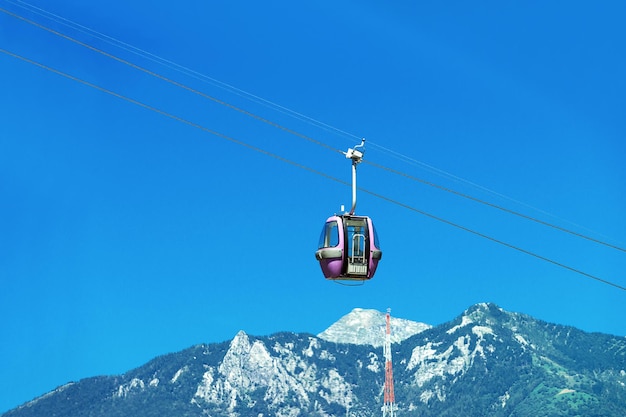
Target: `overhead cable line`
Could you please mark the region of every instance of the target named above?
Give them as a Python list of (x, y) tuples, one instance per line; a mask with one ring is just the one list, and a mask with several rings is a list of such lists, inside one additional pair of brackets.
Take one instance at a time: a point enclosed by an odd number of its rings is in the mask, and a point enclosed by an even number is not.
[(0, 7), (0, 11), (32, 25), (84, 47), (116, 61), (129, 66), (134, 69), (138, 70), (175, 86), (183, 89), (231, 109), (262, 122), (296, 136), (338, 153), (343, 153), (343, 151), (332, 147), (322, 142), (293, 130), (263, 117), (236, 106), (210, 95), (143, 67), (81, 41), (19, 15)]
[[(315, 174), (347, 186), (351, 185), (347, 182), (289, 159), (221, 133), (189, 120), (108, 89), (22, 56), (4, 49), (0, 49), (0, 53), (2, 53), (61, 76), (115, 97), (174, 120), (242, 146)], [(544, 261), (607, 285), (626, 291), (626, 287), (580, 270), (506, 242), (421, 210), (409, 205), (364, 188), (358, 188), (362, 191), (383, 200), (449, 225), (517, 251)]]
[(368, 190), (367, 189), (359, 188), (362, 191), (381, 199), (426, 216), (430, 218), (457, 228), (517, 251), (547, 262), (597, 281), (614, 287), (626, 291), (626, 287), (620, 285), (583, 271), (566, 265), (562, 263), (509, 243), (474, 230), (429, 213), (398, 201)]
[[(262, 105), (326, 131), (332, 132), (352, 139), (361, 139), (361, 137), (269, 100), (209, 76), (145, 50), (98, 31), (85, 26), (64, 17), (28, 3), (22, 0), (3, 0), (9, 3), (51, 20), (99, 39), (114, 46), (199, 80), (210, 84)], [(415, 165), (441, 176), (460, 182), (495, 196), (529, 208), (548, 216), (565, 222), (584, 230), (593, 231), (583, 226), (481, 185), (474, 182), (378, 144), (370, 139), (368, 144), (383, 151), (404, 162)], [(589, 238), (581, 234), (571, 232), (563, 228), (557, 229), (600, 243), (599, 240)], [(620, 250), (626, 251), (613, 245), (606, 245)]]
[(364, 159), (363, 162), (378, 168), (406, 178), (441, 190), (458, 196), (505, 212), (555, 229), (593, 242), (599, 244), (624, 252), (626, 252), (626, 249), (594, 238), (544, 221), (539, 219), (495, 204), (452, 189), (405, 173)]
[(140, 48), (103, 33), (95, 30), (63, 17), (28, 3), (21, 0), (3, 0), (8, 3), (24, 9), (48, 19), (94, 37), (119, 48), (199, 80), (213, 85), (257, 103), (327, 131), (334, 132), (352, 139), (360, 139), (360, 137), (301, 113), (259, 96), (204, 74)]
[[(377, 144), (370, 142), (375, 147), (379, 148), (392, 155), (396, 158), (410, 164), (421, 167), (426, 170), (433, 172), (440, 176), (448, 178), (454, 181), (464, 183), (470, 186), (500, 198), (528, 208), (548, 216), (570, 224), (584, 230), (595, 233), (602, 236), (602, 235), (586, 227), (546, 211), (524, 202), (488, 188), (474, 182), (458, 176), (393, 150)], [(565, 232), (620, 250), (626, 252), (626, 249), (610, 244), (604, 242), (569, 230), (561, 227), (556, 227), (546, 222), (538, 221), (540, 223), (546, 223), (546, 225), (560, 229)], [(520, 215), (523, 217), (529, 217), (531, 216)], [(529, 219), (536, 221), (533, 217)]]
[[(38, 7), (21, 0), (4, 0), (9, 3), (89, 35), (104, 41), (109, 44), (190, 76), (199, 80), (213, 85), (294, 118), (300, 120), (327, 131), (348, 137), (351, 142), (355, 139), (361, 139), (361, 137), (301, 113), (229, 84), (216, 79), (130, 44)], [(378, 144), (368, 138), (368, 144), (385, 152), (400, 160), (418, 166), (442, 176), (464, 183), (491, 194), (525, 206), (553, 217), (560, 218), (549, 213), (463, 178)], [(583, 226), (573, 224), (579, 227), (584, 228)], [(568, 223), (573, 223), (561, 218)]]
[(306, 170), (349, 186), (349, 183), (338, 179), (331, 176), (298, 163), (240, 140), (231, 137), (184, 118), (121, 94), (93, 83), (38, 62), (4, 49), (0, 48), (0, 52), (61, 76), (115, 97), (174, 120), (185, 124), (247, 148), (290, 164), (302, 169)]
[[(3, 0), (9, 3), (76, 30), (101, 40), (111, 45), (192, 77), (208, 83), (248, 99), (253, 102), (258, 103), (324, 130), (334, 132), (352, 139), (361, 139), (361, 137), (311, 117), (249, 92), (204, 74), (140, 48), (66, 18), (33, 5), (21, 0)], [(396, 158), (422, 167), (430, 171), (457, 181), (463, 182), (487, 192), (520, 204), (525, 204), (470, 181), (378, 144), (372, 140), (368, 140), (368, 144), (392, 155)], [(530, 208), (541, 211), (536, 208), (526, 205)]]
[[(236, 111), (262, 122), (337, 153), (343, 153), (343, 151), (311, 137), (251, 112), (224, 101), (138, 65), (107, 52), (7, 10), (0, 8), (1, 11), (14, 17), (86, 48), (166, 82)], [(409, 179), (502, 211), (572, 235), (626, 253), (626, 249), (621, 247), (568, 229), (539, 219), (457, 191), (410, 175), (388, 167), (368, 161), (365, 161), (371, 165), (381, 169)], [(163, 61), (229, 87), (233, 87), (196, 72), (150, 53), (69, 20), (36, 7), (22, 1), (16, 0), (22, 4), (26, 4), (38, 10), (38, 14), (47, 13), (58, 19), (69, 22), (87, 32), (96, 34), (124, 46), (126, 50), (139, 51), (157, 59), (155, 62)], [(452, 178), (467, 181), (441, 170), (386, 148), (374, 144), (374, 145), (405, 159), (442, 173)], [(473, 183), (469, 183), (477, 187), (505, 198), (507, 197)], [(332, 129), (338, 131), (340, 130), (302, 115), (301, 116)], [(253, 96), (259, 99), (290, 112), (296, 113), (259, 97)], [(10, 0), (4, 0), (15, 5), (17, 4)], [(242, 90), (236, 89), (241, 92), (250, 95)], [(339, 131), (345, 134), (356, 137), (345, 132)]]

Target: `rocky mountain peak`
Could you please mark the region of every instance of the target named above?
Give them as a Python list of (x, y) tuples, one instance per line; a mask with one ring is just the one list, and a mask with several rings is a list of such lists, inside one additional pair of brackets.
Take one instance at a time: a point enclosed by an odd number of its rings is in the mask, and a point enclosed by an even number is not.
[[(317, 337), (307, 334), (279, 333), (266, 337), (251, 336), (241, 331), (229, 342), (195, 346), (181, 352), (159, 357), (141, 367), (121, 375), (96, 377), (67, 384), (6, 413), (1, 417), (79, 416), (211, 416), (222, 417), (260, 416), (295, 417), (309, 416), (330, 417), (348, 413), (365, 417), (378, 417), (382, 398), (385, 362), (380, 345), (384, 341), (385, 314), (376, 310), (354, 309)], [(423, 416), (460, 415), (469, 417), (525, 415), (544, 417), (579, 415), (617, 417), (626, 415), (626, 339), (604, 334), (590, 334), (574, 328), (544, 322), (520, 313), (510, 313), (493, 304), (483, 303), (470, 307), (455, 319), (432, 328), (422, 323), (391, 318), (392, 334), (397, 342), (392, 346), (396, 403), (403, 414)]]
[(477, 326), (485, 328), (491, 328), (491, 326), (498, 326), (509, 320), (508, 314), (509, 314), (494, 304), (485, 303), (481, 303), (472, 306), (466, 310), (454, 320), (447, 325), (451, 327), (446, 331), (450, 334), (458, 330), (467, 326), (471, 326), (470, 328)]
[(504, 310), (495, 304), (491, 303), (478, 303), (466, 309), (462, 315), (462, 317), (467, 317), (477, 324), (486, 325), (496, 324), (503, 320), (505, 320), (509, 314)]
[[(327, 341), (338, 343), (345, 343), (363, 345), (370, 345), (374, 347), (380, 347), (384, 344), (386, 324), (386, 314), (377, 310), (369, 309), (355, 308), (351, 312), (344, 316), (324, 331), (318, 334), (318, 337)], [(391, 339), (392, 343), (398, 343), (412, 336), (433, 327), (427, 324), (404, 319), (396, 318), (392, 316), (390, 321), (391, 327)]]

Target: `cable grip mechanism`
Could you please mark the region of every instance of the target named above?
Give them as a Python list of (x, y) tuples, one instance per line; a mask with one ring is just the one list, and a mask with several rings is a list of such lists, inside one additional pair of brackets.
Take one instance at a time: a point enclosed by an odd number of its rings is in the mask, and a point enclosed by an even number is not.
[(356, 167), (358, 163), (362, 162), (363, 154), (363, 150), (358, 150), (357, 148), (364, 148), (365, 139), (363, 137), (361, 144), (355, 146), (354, 149), (350, 148), (348, 150), (345, 154), (347, 159), (352, 159), (352, 205), (349, 214), (352, 215), (354, 214), (356, 206), (356, 193), (357, 189), (356, 180)]

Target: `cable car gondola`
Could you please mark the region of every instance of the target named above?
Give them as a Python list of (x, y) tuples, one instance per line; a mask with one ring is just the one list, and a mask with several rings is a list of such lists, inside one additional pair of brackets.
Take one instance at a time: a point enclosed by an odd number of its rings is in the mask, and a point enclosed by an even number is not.
[(356, 165), (361, 162), (363, 153), (356, 149), (364, 145), (364, 141), (353, 149), (347, 149), (346, 158), (352, 159), (352, 207), (350, 212), (329, 217), (324, 224), (320, 238), (318, 249), (315, 254), (325, 278), (332, 280), (340, 280), (361, 281), (371, 279), (375, 274), (379, 261), (382, 257), (378, 238), (371, 219), (366, 216), (359, 216), (354, 214), (356, 203)]

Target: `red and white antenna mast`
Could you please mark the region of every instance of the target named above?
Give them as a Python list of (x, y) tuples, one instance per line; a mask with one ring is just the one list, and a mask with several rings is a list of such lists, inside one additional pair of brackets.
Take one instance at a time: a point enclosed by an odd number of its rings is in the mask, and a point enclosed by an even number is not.
[(382, 407), (383, 417), (395, 417), (396, 415), (397, 407), (395, 402), (393, 376), (391, 350), (391, 337), (390, 314), (391, 309), (388, 307), (386, 317), (386, 330), (384, 347), (385, 369), (384, 401)]

